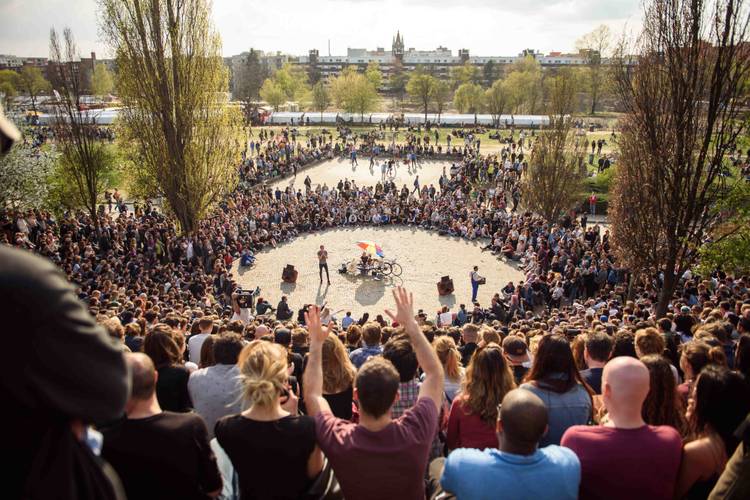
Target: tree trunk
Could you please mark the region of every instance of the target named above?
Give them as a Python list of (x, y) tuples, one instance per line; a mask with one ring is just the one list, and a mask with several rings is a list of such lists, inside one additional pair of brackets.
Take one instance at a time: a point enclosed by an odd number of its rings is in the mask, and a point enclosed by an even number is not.
[(664, 282), (659, 293), (656, 311), (656, 315), (657, 319), (663, 318), (666, 314), (668, 307), (676, 286), (677, 280), (674, 270), (674, 263), (671, 258), (664, 272)]

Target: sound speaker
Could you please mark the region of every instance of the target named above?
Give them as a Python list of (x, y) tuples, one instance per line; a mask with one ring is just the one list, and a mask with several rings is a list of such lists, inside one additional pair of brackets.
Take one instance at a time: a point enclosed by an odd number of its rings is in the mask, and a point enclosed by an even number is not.
[(448, 295), (454, 292), (454, 285), (452, 279), (448, 276), (443, 276), (437, 284), (438, 294), (442, 296)]
[(282, 272), (282, 281), (288, 283), (296, 283), (298, 275), (298, 271), (294, 267), (293, 265), (286, 265)]

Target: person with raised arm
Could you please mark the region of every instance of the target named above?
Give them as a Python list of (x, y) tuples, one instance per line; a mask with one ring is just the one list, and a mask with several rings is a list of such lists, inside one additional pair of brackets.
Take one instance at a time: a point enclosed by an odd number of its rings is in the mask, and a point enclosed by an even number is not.
[(385, 310), (388, 316), (402, 326), (412, 345), (425, 376), (420, 388), (417, 403), (397, 419), (392, 419), (391, 408), (398, 398), (399, 374), (389, 361), (379, 356), (368, 359), (356, 375), (354, 395), (360, 406), (360, 422), (356, 424), (335, 417), (323, 395), (322, 347), (331, 327), (321, 325), (319, 308), (313, 307), (305, 314), (310, 336), (310, 353), (304, 379), (305, 399), (308, 413), (315, 418), (316, 438), (321, 449), (330, 461), (345, 497), (349, 500), (390, 498), (425, 499), (424, 478), (431, 444), (437, 431), (439, 410), (442, 400), (444, 375), (441, 363), (415, 320), (412, 295), (399, 286), (393, 293), (396, 304), (396, 312)]

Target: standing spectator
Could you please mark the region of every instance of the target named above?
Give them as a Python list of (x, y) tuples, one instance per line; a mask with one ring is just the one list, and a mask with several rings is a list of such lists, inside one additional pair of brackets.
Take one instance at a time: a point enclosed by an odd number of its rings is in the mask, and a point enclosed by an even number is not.
[(5, 347), (17, 354), (5, 358), (0, 382), (4, 404), (2, 423), (7, 431), (3, 441), (3, 450), (10, 458), (4, 467), (4, 497), (9, 498), (84, 500), (115, 499), (116, 495), (115, 483), (108, 472), (111, 468), (101, 466), (84, 440), (88, 424), (108, 422), (121, 416), (128, 397), (129, 381), (123, 354), (94, 320), (76, 296), (75, 290), (51, 262), (26, 252), (0, 245), (0, 311), (4, 319)]
[(358, 369), (371, 357), (381, 355), (383, 351), (381, 343), (382, 334), (380, 324), (375, 322), (371, 322), (364, 325), (362, 329), (362, 335), (365, 345), (351, 352), (350, 357), (353, 364)]
[(173, 498), (196, 499), (208, 499), (216, 496), (221, 491), (222, 483), (215, 457), (210, 447), (206, 426), (200, 416), (190, 413), (177, 413), (162, 411), (155, 394), (157, 375), (153, 362), (147, 355), (140, 353), (126, 354), (126, 359), (131, 372), (132, 387), (130, 399), (126, 407), (126, 418), (118, 424), (105, 430), (102, 456), (111, 463), (121, 479), (128, 498), (149, 499)]
[(327, 261), (328, 257), (328, 253), (324, 246), (325, 245), (320, 245), (319, 251), (317, 253), (319, 267), (320, 283), (322, 283), (322, 277), (323, 271), (324, 269), (326, 274), (327, 280), (327, 284), (330, 285), (330, 278), (328, 266)]
[(585, 337), (584, 358), (587, 368), (581, 371), (581, 378), (591, 387), (595, 394), (601, 394), (601, 378), (603, 369), (610, 357), (613, 347), (614, 342), (610, 336), (603, 332), (592, 332)]
[(693, 393), (687, 409), (687, 416), (693, 436), (684, 446), (683, 456), (677, 483), (675, 498), (706, 498), (713, 488), (740, 440), (734, 435), (736, 430), (750, 411), (750, 387), (743, 376), (724, 367), (711, 365), (702, 370), (693, 387)]
[(161, 323), (155, 326), (145, 338), (144, 343), (144, 351), (152, 360), (158, 373), (158, 378), (156, 384), (156, 393), (159, 404), (165, 410), (175, 412), (187, 412), (191, 410), (192, 404), (187, 386), (190, 374), (189, 370), (181, 363), (182, 357), (182, 351), (176, 338), (182, 334), (174, 332), (172, 328), (165, 324)]
[(533, 392), (545, 402), (549, 417), (549, 432), (540, 440), (540, 446), (546, 446), (550, 444), (559, 444), (563, 433), (571, 426), (585, 424), (592, 420), (593, 403), (589, 389), (577, 370), (570, 346), (565, 337), (561, 335), (546, 335), (540, 340), (531, 370), (520, 387)]
[(388, 360), (378, 357), (368, 360), (358, 372), (355, 385), (360, 408), (360, 424), (346, 422), (333, 416), (323, 394), (322, 345), (329, 330), (320, 324), (318, 308), (313, 307), (307, 317), (311, 337), (310, 358), (304, 384), (308, 412), (315, 417), (316, 437), (321, 448), (330, 461), (345, 497), (352, 499), (375, 499), (392, 498), (422, 500), (425, 496), (424, 478), (429, 451), (438, 427), (438, 410), (442, 400), (443, 386), (443, 371), (439, 360), (414, 320), (413, 297), (400, 287), (393, 292), (397, 307), (396, 314), (386, 311), (392, 320), (403, 326), (414, 347), (419, 363), (425, 373), (417, 403), (400, 418), (392, 419), (390, 411), (398, 395), (399, 374)]
[(204, 420), (208, 429), (209, 437), (213, 438), (215, 424), (218, 419), (226, 415), (238, 413), (242, 410), (241, 405), (241, 387), (237, 362), (239, 354), (243, 348), (243, 342), (240, 335), (233, 333), (225, 333), (217, 337), (213, 344), (213, 356), (215, 365), (197, 370), (189, 375), (188, 388), (195, 410)]
[[(538, 442), (547, 429), (547, 409), (542, 400), (527, 390), (510, 390), (503, 399), (496, 421), (498, 446), (493, 446), (482, 451), (474, 449), (459, 449), (448, 455), (440, 483), (443, 488), (461, 499), (491, 499), (499, 496), (521, 500), (552, 499), (577, 499), (581, 473), (579, 460), (570, 449), (554, 445), (539, 449)], [(435, 477), (444, 459), (438, 459), (431, 464), (431, 477)]]
[(567, 430), (562, 440), (562, 445), (572, 449), (580, 459), (582, 472), (580, 494), (580, 500), (597, 498), (620, 499), (665, 499), (673, 497), (681, 455), (681, 440), (678, 432), (672, 426), (647, 426), (642, 417), (642, 406), (649, 389), (649, 372), (643, 363), (631, 357), (618, 357), (609, 362), (604, 369), (602, 380), (602, 400), (608, 411), (609, 423), (598, 427), (574, 426)]
[(478, 349), (472, 358), (466, 371), (466, 376), (460, 395), (454, 399), (449, 414), (446, 443), (449, 450), (460, 448), (491, 448), (497, 446), (496, 426), (498, 406), (508, 392), (515, 388), (515, 383), (501, 347), (493, 342)]
[(713, 348), (706, 343), (696, 340), (683, 345), (680, 361), (680, 366), (684, 375), (684, 382), (678, 386), (678, 392), (682, 398), (684, 406), (687, 406), (689, 396), (692, 392), (692, 387), (696, 378), (707, 365), (721, 361), (723, 354), (723, 350), (718, 347)]
[(303, 496), (322, 469), (323, 458), (315, 441), (315, 424), (312, 418), (307, 416), (297, 416), (297, 399), (291, 392), (288, 384), (287, 353), (281, 346), (270, 342), (256, 340), (245, 346), (240, 354), (238, 362), (243, 388), (243, 397), (249, 408), (240, 414), (224, 417), (217, 422), (215, 430), (216, 438), (229, 457), (239, 477), (240, 494), (241, 498), (296, 499)]

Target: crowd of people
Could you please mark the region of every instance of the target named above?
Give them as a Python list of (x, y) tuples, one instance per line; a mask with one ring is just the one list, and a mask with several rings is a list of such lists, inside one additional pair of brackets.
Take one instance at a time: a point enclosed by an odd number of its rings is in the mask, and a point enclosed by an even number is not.
[[(746, 415), (750, 412), (750, 284), (746, 276), (684, 274), (665, 317), (655, 315), (660, 276), (628, 286), (629, 271), (617, 265), (606, 231), (569, 215), (552, 222), (519, 210), (522, 195), (519, 180), (525, 166), (524, 136), (510, 139), (499, 153), (482, 155), (471, 136), (452, 148), (438, 185), (398, 186), (386, 179), (366, 188), (344, 178), (335, 186), (304, 184), (298, 189), (272, 189), (264, 182), (281, 175), (296, 175), (313, 161), (354, 151), (378, 160), (444, 152), (413, 131), (404, 145), (382, 142), (377, 136), (297, 137), (290, 129), (274, 136), (262, 130), (240, 165), (240, 186), (189, 236), (179, 236), (171, 220), (149, 205), (117, 214), (106, 209), (96, 225), (86, 214), (70, 213), (58, 218), (45, 211), (5, 212), (0, 220), (0, 242), (35, 252), (53, 262), (76, 287), (66, 289), (67, 313), (84, 306), (112, 341), (85, 320), (90, 336), (67, 343), (65, 352), (90, 342), (99, 349), (80, 347), (80, 353), (103, 353), (120, 361), (81, 369), (79, 376), (57, 381), (83, 404), (117, 378), (119, 382), (97, 413), (70, 403), (57, 409), (60, 398), (34, 398), (34, 414), (47, 406), (76, 422), (76, 436), (89, 443), (100, 430), (102, 437), (94, 448), (116, 473), (128, 498), (418, 498), (454, 495), (460, 498), (670, 498), (746, 498), (748, 478)], [(244, 302), (231, 270), (233, 260), (309, 232), (353, 224), (409, 225), (486, 243), (485, 250), (524, 269), (525, 279), (497, 290), (490, 304), (463, 305), (456, 311), (414, 312), (414, 299), (401, 288), (393, 292), (396, 308), (370, 320), (367, 310), (336, 320), (314, 306), (300, 307), (296, 317), (285, 296), (274, 310), (263, 297)], [(18, 256), (7, 253), (4, 271), (30, 280), (39, 272), (11, 265)], [(18, 478), (41, 473), (32, 452), (26, 449)], [(42, 337), (54, 316), (45, 313), (32, 327)], [(96, 368), (112, 375), (82, 384), (79, 379)], [(25, 444), (20, 433), (13, 449)], [(49, 445), (38, 436), (31, 444)]]

